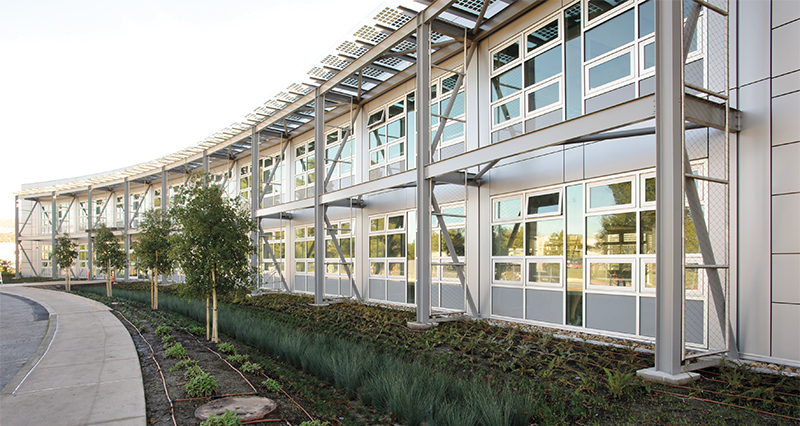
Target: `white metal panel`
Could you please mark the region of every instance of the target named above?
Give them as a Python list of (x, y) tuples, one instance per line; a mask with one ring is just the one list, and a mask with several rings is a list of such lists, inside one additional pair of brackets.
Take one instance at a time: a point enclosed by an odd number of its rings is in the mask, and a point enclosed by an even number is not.
[(772, 82), (772, 95), (776, 97), (782, 95), (795, 91), (800, 91), (800, 71), (795, 71), (795, 72), (787, 74), (774, 78)]
[(738, 200), (738, 233), (739, 301), (738, 311), (739, 351), (745, 353), (764, 356), (770, 356), (770, 320), (767, 314), (770, 310), (770, 271), (768, 267), (770, 260), (770, 145), (770, 90), (768, 81), (762, 81), (739, 89), (739, 105), (742, 110), (743, 130), (739, 135), (738, 158)]
[(772, 194), (778, 194), (794, 192), (800, 192), (800, 161), (800, 142), (772, 147)]
[(800, 254), (776, 254), (772, 256), (772, 301), (776, 302), (800, 304)]
[(794, 20), (800, 19), (800, 1), (794, 0), (772, 0), (772, 24), (773, 28), (783, 25)]
[(794, 193), (794, 194), (778, 195), (772, 197), (772, 253), (800, 253), (800, 219), (800, 193)]
[(772, 317), (773, 328), (772, 333), (772, 356), (776, 358), (800, 362), (800, 328), (797, 327), (800, 322), (800, 305), (794, 304), (777, 304), (773, 304)]
[(796, 42), (800, 39), (800, 21), (795, 21), (784, 26), (777, 28), (772, 31), (772, 76), (778, 76), (787, 73), (797, 71), (800, 67), (800, 50)]
[(772, 145), (778, 145), (800, 141), (800, 111), (800, 92), (797, 92), (772, 99)]
[(563, 151), (558, 152), (499, 167), (492, 168), (489, 186), (491, 194), (499, 194), (562, 183), (563, 177)]
[(587, 179), (628, 171), (652, 167), (656, 166), (656, 142), (654, 134), (635, 137), (609, 140), (588, 144), (584, 147), (584, 172)]
[(762, 1), (740, 1), (738, 5), (739, 22), (737, 24), (739, 53), (738, 58), (738, 76), (740, 85), (746, 85), (770, 76), (770, 51), (764, 47), (770, 45), (770, 23), (771, 19), (769, 3)]

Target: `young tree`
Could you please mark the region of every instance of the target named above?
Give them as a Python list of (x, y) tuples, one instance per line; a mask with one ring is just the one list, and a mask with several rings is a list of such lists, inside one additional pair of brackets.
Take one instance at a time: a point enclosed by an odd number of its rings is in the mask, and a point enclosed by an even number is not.
[(60, 269), (66, 269), (66, 291), (71, 291), (70, 274), (70, 269), (78, 255), (76, 244), (70, 239), (68, 234), (65, 233), (57, 237), (53, 253), (56, 263)]
[(167, 273), (172, 270), (173, 266), (172, 246), (170, 237), (173, 227), (169, 216), (164, 212), (157, 210), (152, 210), (144, 213), (141, 223), (140, 221), (138, 239), (133, 244), (133, 250), (138, 255), (139, 266), (151, 272), (151, 309), (158, 309), (158, 272)]
[(117, 238), (110, 229), (107, 228), (105, 224), (101, 224), (97, 229), (93, 238), (94, 251), (96, 260), (100, 271), (106, 274), (107, 279), (106, 288), (108, 297), (112, 297), (111, 275), (112, 271), (125, 267), (126, 259), (124, 252), (119, 246), (119, 242)]
[(217, 294), (224, 295), (246, 291), (250, 286), (252, 271), (249, 265), (249, 256), (254, 250), (249, 237), (255, 226), (248, 212), (234, 200), (224, 199), (222, 188), (211, 183), (206, 174), (194, 175), (189, 183), (178, 192), (171, 212), (176, 222), (175, 246), (176, 260), (186, 276), (186, 282), (180, 287), (184, 295), (206, 298), (207, 304), (210, 295), (213, 302), (213, 321), (211, 339), (218, 343), (217, 310)]

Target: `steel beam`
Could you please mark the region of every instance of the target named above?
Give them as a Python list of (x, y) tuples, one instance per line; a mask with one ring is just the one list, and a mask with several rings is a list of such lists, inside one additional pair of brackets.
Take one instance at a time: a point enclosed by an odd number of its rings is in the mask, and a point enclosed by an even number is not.
[(324, 115), (325, 111), (324, 106), (324, 91), (318, 87), (315, 91), (315, 113), (314, 124), (315, 146), (315, 169), (314, 212), (315, 242), (315, 280), (314, 303), (318, 305), (323, 304), (324, 294), (324, 280), (325, 276), (324, 257), (324, 251), (325, 244), (323, 228), (324, 228), (324, 205), (322, 204), (321, 197), (324, 191), (324, 181), (321, 177), (325, 175), (324, 147), (324, 136), (325, 122)]
[(417, 192), (416, 196), (417, 218), (416, 276), (417, 280), (416, 297), (416, 322), (423, 325), (430, 325), (431, 295), (431, 248), (428, 242), (431, 241), (431, 199), (432, 185), (425, 173), (430, 160), (431, 151), (430, 116), (430, 90), (429, 86), (431, 73), (430, 50), (430, 22), (423, 13), (417, 15), (416, 23), (417, 45), (417, 60), (416, 69), (417, 73), (416, 106), (417, 110), (416, 117), (416, 176)]
[(730, 109), (726, 120), (726, 109), (724, 104), (718, 103), (689, 94), (686, 94), (684, 100), (685, 119), (690, 122), (724, 131), (726, 130), (726, 121), (729, 125), (729, 132), (741, 132), (740, 121), (741, 112), (735, 109)]

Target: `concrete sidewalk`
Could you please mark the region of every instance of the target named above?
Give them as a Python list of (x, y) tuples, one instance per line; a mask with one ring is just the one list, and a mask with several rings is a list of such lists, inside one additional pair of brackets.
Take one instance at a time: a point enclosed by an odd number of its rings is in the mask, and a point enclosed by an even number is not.
[[(39, 336), (40, 345), (31, 359), (0, 392), (0, 424), (6, 426), (44, 424), (61, 425), (146, 425), (146, 413), (142, 377), (137, 353), (129, 333), (116, 317), (102, 304), (71, 294), (16, 285), (0, 285), (0, 292), (31, 300), (46, 308), (49, 314), (49, 322), (44, 336)], [(32, 303), (27, 303), (32, 307), (31, 322), (41, 315)], [(26, 333), (31, 334), (31, 328), (26, 328)], [(4, 328), (13, 324), (0, 324)]]

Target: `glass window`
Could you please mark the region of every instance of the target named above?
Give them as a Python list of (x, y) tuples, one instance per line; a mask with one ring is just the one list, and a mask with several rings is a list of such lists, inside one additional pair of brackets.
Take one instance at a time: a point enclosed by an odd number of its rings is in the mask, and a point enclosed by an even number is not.
[(441, 139), (445, 142), (460, 138), (464, 136), (464, 123), (457, 122), (446, 125)]
[(522, 88), (522, 66), (517, 66), (499, 75), (492, 78), (491, 82), (492, 98), (492, 102), (517, 92)]
[(405, 234), (392, 234), (387, 236), (387, 257), (405, 257)]
[(381, 231), (385, 229), (385, 219), (383, 218), (375, 218), (377, 219), (372, 219), (370, 223), (370, 231)]
[(388, 119), (395, 117), (404, 113), (404, 103), (402, 100), (388, 107)]
[(381, 110), (376, 112), (369, 116), (367, 126), (372, 126), (372, 125), (380, 123), (384, 121), (384, 110)]
[(521, 263), (503, 262), (496, 262), (494, 270), (494, 281), (521, 282)]
[(588, 89), (594, 89), (623, 78), (627, 77), (631, 75), (631, 54), (629, 52), (604, 62), (589, 69), (588, 74)]
[(640, 213), (640, 225), (641, 241), (640, 254), (655, 254), (656, 252), (655, 211), (644, 211)]
[[(465, 255), (465, 228), (456, 228), (454, 229), (448, 229), (448, 235), (449, 235), (455, 251), (456, 256), (460, 257)], [(442, 243), (442, 256), (450, 256), (450, 253), (446, 243), (443, 238)]]
[(647, 70), (655, 66), (655, 43), (651, 43), (644, 46), (643, 51), (644, 56), (643, 63), (643, 69)]
[[(457, 117), (463, 115), (465, 111), (464, 92), (462, 91), (457, 94), (452, 108), (448, 117)], [(446, 107), (449, 102), (449, 99), (446, 99), (440, 102), (442, 114), (446, 109)]]
[(383, 163), (385, 160), (385, 155), (383, 150), (377, 150), (379, 151), (372, 152), (370, 156), (371, 165), (375, 165)]
[(519, 198), (513, 198), (515, 199), (502, 200), (494, 202), (494, 219), (502, 219), (517, 218), (521, 216), (521, 204)]
[(587, 254), (594, 255), (635, 254), (637, 238), (636, 229), (636, 213), (626, 213), (592, 216), (586, 218)]
[(598, 208), (627, 205), (632, 203), (632, 182), (630, 181), (594, 186), (589, 189), (590, 205), (590, 209)]
[(386, 257), (386, 251), (385, 238), (384, 234), (379, 236), (371, 236), (369, 240), (370, 244), (370, 257)]
[(370, 265), (370, 274), (373, 275), (384, 275), (384, 269), (385, 267), (384, 262), (371, 262)]
[(644, 288), (649, 289), (656, 289), (656, 264), (653, 262), (646, 262), (644, 268)]
[(515, 99), (494, 107), (494, 124), (500, 124), (505, 122), (516, 118), (520, 116), (520, 98), (515, 98)]
[(523, 232), (521, 223), (515, 223), (517, 224), (497, 225), (492, 226), (492, 256), (521, 256), (524, 254), (523, 245)]
[(509, 63), (510, 63), (519, 58), (519, 42), (516, 42), (498, 51), (493, 54), (493, 70), (500, 68)]
[(638, 35), (640, 38), (655, 32), (655, 19), (654, 12), (655, 0), (650, 0), (639, 5), (639, 31)]
[(393, 216), (388, 218), (388, 229), (392, 230), (393, 229), (403, 229), (404, 225), (404, 217), (405, 216), (402, 215), (398, 216)]
[(528, 113), (544, 107), (558, 103), (560, 99), (560, 84), (556, 82), (552, 84), (532, 92), (528, 94)]
[(370, 149), (378, 147), (382, 145), (386, 142), (386, 127), (382, 126), (374, 130), (369, 133), (369, 139)]
[(557, 262), (530, 262), (528, 265), (528, 282), (531, 284), (561, 284), (561, 264)]
[(558, 26), (558, 19), (533, 32), (527, 36), (527, 51), (529, 52), (557, 38), (559, 29)]
[(526, 223), (527, 256), (548, 256), (563, 255), (563, 221), (560, 219), (544, 220)]
[(561, 47), (557, 46), (548, 50), (525, 62), (525, 86), (527, 87), (545, 80), (560, 73), (562, 69)]
[(535, 195), (528, 197), (527, 215), (532, 215), (556, 213), (560, 213), (560, 192), (539, 195)]
[(589, 281), (591, 285), (599, 286), (620, 287), (632, 287), (632, 263), (609, 263), (591, 262), (589, 268)]
[(400, 262), (388, 262), (389, 267), (388, 268), (388, 275), (391, 276), (405, 276), (405, 264)]
[(390, 123), (386, 126), (386, 130), (387, 142), (391, 142), (397, 139), (401, 138), (405, 136), (405, 119), (401, 119)]
[(585, 60), (587, 61), (618, 48), (634, 40), (634, 11), (630, 10), (599, 25), (585, 32)]
[(327, 135), (326, 140), (326, 145), (328, 144), (335, 143), (338, 141), (339, 137), (339, 132), (337, 131)]
[(628, 0), (590, 0), (587, 2), (588, 16), (589, 20), (596, 18), (618, 6)]
[(397, 143), (399, 144), (391, 145), (387, 150), (388, 152), (388, 156), (389, 160), (390, 160), (403, 156), (404, 152), (404, 144), (402, 143)]
[(453, 90), (457, 81), (457, 76), (458, 75), (454, 74), (442, 80), (441, 84), (442, 88), (442, 94), (445, 94)]

